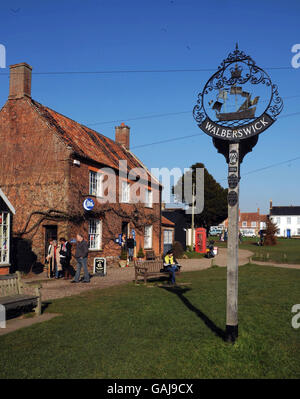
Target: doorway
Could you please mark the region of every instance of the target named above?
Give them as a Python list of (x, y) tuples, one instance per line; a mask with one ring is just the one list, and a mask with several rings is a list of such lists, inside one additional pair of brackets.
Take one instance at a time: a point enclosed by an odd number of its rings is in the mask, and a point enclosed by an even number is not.
[(48, 251), (49, 241), (50, 239), (57, 240), (57, 225), (47, 225), (49, 226), (44, 226), (45, 230), (45, 258), (47, 255)]
[(127, 222), (122, 222), (122, 235), (125, 234), (127, 240), (128, 236), (128, 231), (129, 223)]

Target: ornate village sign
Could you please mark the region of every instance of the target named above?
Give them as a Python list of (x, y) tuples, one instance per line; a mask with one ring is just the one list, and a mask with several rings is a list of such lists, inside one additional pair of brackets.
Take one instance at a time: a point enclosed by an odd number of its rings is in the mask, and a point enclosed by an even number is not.
[(236, 49), (222, 62), (217, 71), (207, 82), (203, 90), (198, 96), (198, 100), (193, 112), (194, 117), (200, 129), (212, 137), (214, 146), (224, 155), (228, 164), (228, 250), (227, 273), (227, 310), (226, 333), (228, 341), (234, 342), (238, 335), (237, 301), (238, 287), (238, 219), (239, 197), (240, 164), (245, 156), (257, 143), (259, 135), (272, 125), (283, 108), (283, 103), (279, 95), (277, 87), (266, 72), (255, 64), (251, 57), (240, 51), (236, 44)]

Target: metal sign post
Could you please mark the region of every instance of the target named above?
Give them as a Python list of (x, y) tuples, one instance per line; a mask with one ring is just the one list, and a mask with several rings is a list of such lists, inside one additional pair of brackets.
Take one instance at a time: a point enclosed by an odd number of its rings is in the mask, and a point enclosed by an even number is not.
[(212, 75), (205, 85), (203, 91), (199, 93), (197, 103), (193, 110), (193, 114), (199, 128), (212, 137), (213, 143), (219, 153), (224, 155), (228, 164), (228, 229), (227, 284), (227, 304), (226, 335), (228, 342), (234, 342), (238, 336), (238, 253), (239, 231), (238, 227), (239, 209), (239, 194), (240, 166), (245, 155), (250, 152), (257, 143), (259, 135), (272, 125), (283, 108), (283, 102), (279, 95), (277, 86), (273, 84), (268, 74), (255, 63), (250, 56), (239, 50), (236, 44), (236, 49), (223, 60), (216, 73)]

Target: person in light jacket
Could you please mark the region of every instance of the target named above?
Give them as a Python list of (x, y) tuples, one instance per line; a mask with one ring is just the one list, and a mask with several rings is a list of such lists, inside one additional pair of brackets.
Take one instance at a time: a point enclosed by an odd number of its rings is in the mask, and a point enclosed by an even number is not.
[(51, 249), (49, 246), (49, 253), (47, 257), (48, 262), (51, 262), (53, 270), (55, 274), (55, 278), (57, 279), (60, 278), (61, 270), (62, 272), (62, 267), (60, 261), (60, 252), (59, 254), (60, 249), (58, 245), (56, 240), (54, 240), (53, 239)]
[(82, 266), (84, 270), (84, 276), (83, 283), (88, 283), (90, 282), (90, 278), (87, 266), (88, 252), (88, 244), (84, 239), (82, 235), (78, 233), (77, 236), (77, 243), (76, 248), (75, 257), (77, 261), (77, 268), (74, 280), (71, 281), (71, 283), (79, 283), (79, 282), (80, 275), (81, 271)]
[(176, 284), (175, 275), (176, 271), (178, 271), (180, 266), (178, 264), (175, 258), (172, 250), (169, 250), (164, 258), (164, 268), (169, 272), (171, 280), (171, 284), (174, 285)]

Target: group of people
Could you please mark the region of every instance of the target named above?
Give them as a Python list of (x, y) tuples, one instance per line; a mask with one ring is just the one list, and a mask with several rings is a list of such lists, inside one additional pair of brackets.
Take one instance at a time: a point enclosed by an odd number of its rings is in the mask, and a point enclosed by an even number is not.
[(88, 243), (84, 239), (81, 234), (77, 234), (76, 241), (76, 246), (75, 257), (77, 264), (76, 273), (70, 263), (72, 255), (71, 245), (63, 236), (59, 240), (59, 244), (55, 239), (50, 239), (46, 259), (46, 263), (49, 265), (48, 270), (48, 277), (53, 278), (59, 279), (60, 278), (69, 279), (73, 278), (72, 283), (79, 283), (80, 279), (81, 267), (84, 271), (83, 283), (90, 283), (90, 276), (88, 270), (87, 264), (88, 254)]
[(228, 233), (227, 229), (223, 230), (219, 235), (219, 241), (224, 241), (226, 242), (228, 238)]
[(48, 276), (51, 278), (56, 278), (56, 279), (60, 278), (69, 279), (74, 275), (74, 271), (70, 264), (71, 256), (71, 245), (63, 236), (59, 240), (59, 244), (55, 239), (50, 239), (47, 253), (46, 262), (49, 265), (48, 270)]

